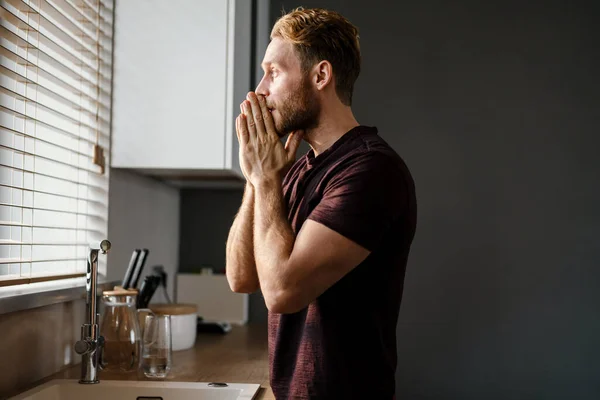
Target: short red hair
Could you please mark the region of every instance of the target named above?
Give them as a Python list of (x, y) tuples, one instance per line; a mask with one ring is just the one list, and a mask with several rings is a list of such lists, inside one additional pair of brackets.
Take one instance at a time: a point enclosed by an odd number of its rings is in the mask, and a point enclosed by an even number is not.
[(350, 106), (352, 102), (352, 95), (355, 82), (360, 72), (361, 59), (359, 42), (358, 29), (344, 17), (336, 12), (318, 8), (306, 9), (299, 7), (279, 18), (271, 31), (271, 39), (278, 37), (290, 42), (294, 45), (300, 60), (303, 71), (307, 72), (318, 62), (326, 60), (331, 63), (335, 80), (337, 94), (343, 104)]

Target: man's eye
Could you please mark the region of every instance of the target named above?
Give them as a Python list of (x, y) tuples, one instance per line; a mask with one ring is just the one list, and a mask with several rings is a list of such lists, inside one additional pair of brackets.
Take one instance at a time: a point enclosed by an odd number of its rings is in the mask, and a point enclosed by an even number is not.
[(270, 73), (271, 77), (275, 77), (277, 74), (278, 73), (274, 70), (270, 70), (272, 71)]

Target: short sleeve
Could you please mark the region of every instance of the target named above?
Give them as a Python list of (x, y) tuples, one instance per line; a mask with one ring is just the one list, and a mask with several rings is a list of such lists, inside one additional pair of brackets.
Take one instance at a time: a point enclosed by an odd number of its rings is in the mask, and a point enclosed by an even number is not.
[(395, 159), (387, 154), (376, 152), (368, 152), (350, 160), (332, 178), (323, 192), (323, 197), (310, 214), (308, 218), (322, 224), (371, 251), (375, 250), (392, 224), (404, 211), (407, 206), (406, 197), (406, 184), (401, 171)]

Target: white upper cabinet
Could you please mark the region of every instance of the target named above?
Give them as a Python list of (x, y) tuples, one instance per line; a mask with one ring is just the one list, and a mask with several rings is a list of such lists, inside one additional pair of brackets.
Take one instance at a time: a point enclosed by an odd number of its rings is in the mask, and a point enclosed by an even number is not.
[(239, 104), (251, 88), (252, 38), (252, 2), (247, 0), (121, 0), (116, 2), (115, 17), (112, 136), (112, 167), (137, 169), (150, 174), (168, 176), (240, 176), (238, 158), (238, 145), (235, 130), (235, 119), (239, 112)]

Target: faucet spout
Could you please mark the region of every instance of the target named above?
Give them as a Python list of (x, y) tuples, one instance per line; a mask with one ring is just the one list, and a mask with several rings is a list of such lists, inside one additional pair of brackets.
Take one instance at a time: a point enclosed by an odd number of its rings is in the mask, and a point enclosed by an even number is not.
[[(105, 254), (110, 250), (111, 244), (108, 240), (102, 240), (101, 242), (92, 244), (90, 247), (87, 261), (86, 276), (86, 293), (87, 313), (86, 323), (91, 325), (96, 323), (97, 313), (97, 305), (96, 301), (97, 285), (98, 255), (99, 251)], [(97, 339), (97, 337), (93, 337), (93, 339)]]
[(87, 260), (86, 277), (86, 320), (81, 329), (81, 338), (75, 345), (75, 351), (82, 356), (82, 374), (79, 383), (98, 383), (98, 369), (99, 355), (102, 350), (103, 344), (103, 338), (99, 336), (99, 316), (97, 313), (97, 284), (98, 262), (98, 253), (106, 254), (111, 247), (111, 243), (107, 240), (102, 240), (101, 242), (91, 245), (89, 251)]

